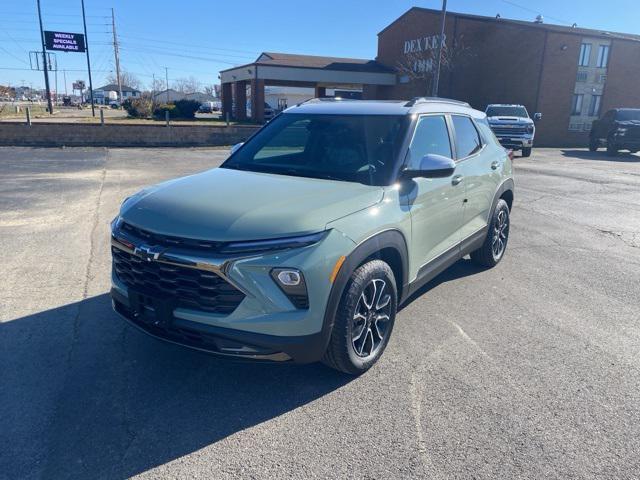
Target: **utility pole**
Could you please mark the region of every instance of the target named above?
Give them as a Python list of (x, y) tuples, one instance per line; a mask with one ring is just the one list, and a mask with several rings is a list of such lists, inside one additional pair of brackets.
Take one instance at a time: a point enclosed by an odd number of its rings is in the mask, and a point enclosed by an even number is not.
[(65, 89), (65, 96), (68, 96), (67, 87), (66, 74), (66, 70), (63, 70), (64, 81)]
[(92, 81), (90, 60), (89, 49), (89, 43), (87, 34), (86, 19), (84, 1), (85, 0), (81, 0), (83, 21), (84, 29), (86, 52), (88, 71), (89, 81), (90, 97), (92, 112), (92, 116), (95, 117), (95, 106), (94, 102), (93, 93)]
[(119, 102), (122, 106), (123, 99), (121, 79), (120, 71), (119, 54), (119, 50), (117, 36), (116, 32), (115, 19), (114, 9), (112, 7), (112, 23), (113, 41), (115, 60), (118, 90), (119, 92)]
[(51, 98), (51, 94), (49, 80), (48, 68), (46, 54), (46, 47), (43, 29), (42, 17), (41, 12), (40, 0), (37, 0), (37, 5), (39, 21), (41, 37), (42, 45), (43, 66), (45, 81), (45, 85), (48, 107), (50, 115), (54, 114), (53, 113), (53, 107)]
[(442, 53), (443, 46), (444, 42), (444, 36), (445, 26), (446, 12), (447, 0), (443, 0), (442, 10), (441, 17), (441, 28), (437, 56), (436, 69), (434, 77), (432, 96), (437, 97), (438, 95), (439, 81), (441, 65)]
[(168, 73), (168, 69), (169, 68), (165, 67), (165, 71), (166, 89), (166, 103), (169, 103), (169, 92)]

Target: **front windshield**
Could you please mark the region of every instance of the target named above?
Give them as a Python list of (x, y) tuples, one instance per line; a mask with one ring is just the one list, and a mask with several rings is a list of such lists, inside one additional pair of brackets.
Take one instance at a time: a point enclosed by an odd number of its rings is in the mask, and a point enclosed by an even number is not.
[(617, 113), (616, 120), (623, 121), (627, 121), (640, 120), (640, 109), (627, 109), (623, 110), (619, 110)]
[(262, 129), (224, 163), (222, 168), (354, 182), (370, 185), (389, 185), (396, 156), (401, 145), (408, 120), (406, 115), (349, 115), (291, 114), (280, 115)]
[(525, 108), (520, 106), (492, 106), (487, 108), (486, 113), (487, 117), (497, 117), (501, 116), (508, 117), (528, 117), (528, 114)]

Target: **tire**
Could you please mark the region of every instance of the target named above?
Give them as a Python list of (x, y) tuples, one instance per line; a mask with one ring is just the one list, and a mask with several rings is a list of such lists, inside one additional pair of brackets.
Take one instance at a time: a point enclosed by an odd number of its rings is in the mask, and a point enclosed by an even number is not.
[(532, 147), (523, 147), (522, 150), (522, 157), (530, 157), (532, 149)]
[(484, 244), (478, 249), (470, 253), (472, 261), (482, 266), (489, 267), (493, 267), (499, 263), (504, 256), (508, 241), (510, 223), (509, 212), (509, 208), (505, 200), (500, 199), (497, 204), (493, 212)]
[(618, 153), (618, 147), (615, 143), (610, 137), (607, 142), (607, 154), (610, 156), (616, 156)]
[(597, 139), (591, 138), (590, 137), (589, 143), (589, 147), (588, 147), (590, 152), (595, 152), (598, 150), (599, 146), (599, 142)]
[(380, 260), (372, 260), (362, 265), (354, 271), (346, 286), (339, 304), (329, 344), (322, 361), (332, 368), (351, 375), (358, 375), (363, 373), (376, 363), (384, 351), (392, 333), (397, 307), (397, 289), (394, 274), (388, 264)]

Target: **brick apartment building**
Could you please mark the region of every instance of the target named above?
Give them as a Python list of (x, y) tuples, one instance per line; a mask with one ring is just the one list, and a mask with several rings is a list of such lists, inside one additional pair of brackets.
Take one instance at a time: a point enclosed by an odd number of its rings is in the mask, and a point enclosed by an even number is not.
[[(468, 101), (473, 107), (483, 111), (488, 103), (513, 103), (525, 105), (530, 114), (541, 112), (544, 118), (537, 124), (536, 146), (584, 146), (593, 120), (606, 110), (617, 107), (640, 107), (640, 36), (543, 23), (539, 20), (530, 22), (447, 12), (445, 28), (445, 53), (438, 95)], [(315, 96), (324, 96), (328, 88), (354, 88), (363, 90), (363, 99), (409, 99), (413, 97), (429, 95), (440, 32), (441, 11), (414, 7), (390, 24), (378, 34), (378, 53), (375, 60), (327, 57), (265, 52), (253, 63), (234, 67), (221, 72), (223, 114), (242, 120), (248, 118), (246, 104), (252, 105), (252, 119), (263, 121), (264, 85), (315, 88)]]
[[(581, 28), (455, 13), (447, 13), (445, 28), (445, 45), (451, 49), (452, 67), (442, 69), (438, 95), (467, 101), (474, 107), (482, 110), (490, 103), (523, 103), (530, 113), (541, 112), (544, 116), (537, 126), (537, 144), (553, 146), (584, 145), (593, 120), (608, 109), (616, 107), (640, 107), (640, 35), (622, 34)], [(431, 67), (431, 59), (439, 38), (441, 11), (414, 7), (378, 33), (378, 63), (398, 70), (398, 83), (393, 86), (365, 86), (365, 98), (408, 98), (425, 94), (428, 80), (419, 78), (419, 72)], [(411, 76), (411, 70), (418, 72)]]

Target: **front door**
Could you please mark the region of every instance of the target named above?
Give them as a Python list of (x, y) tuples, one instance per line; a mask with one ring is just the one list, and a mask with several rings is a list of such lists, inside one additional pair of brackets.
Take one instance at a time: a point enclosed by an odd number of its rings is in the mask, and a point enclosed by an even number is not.
[[(451, 177), (443, 178), (416, 178), (405, 183), (404, 188), (406, 193), (403, 199), (411, 215), (412, 231), (410, 258), (414, 274), (427, 264), (449, 250), (457, 246), (460, 240), (459, 231), (462, 221), (464, 193), (464, 186), (455, 174)], [(447, 121), (445, 115), (423, 115), (418, 120), (410, 146), (406, 166), (410, 169), (419, 169), (421, 158), (427, 154), (435, 154), (453, 158), (453, 150)]]

